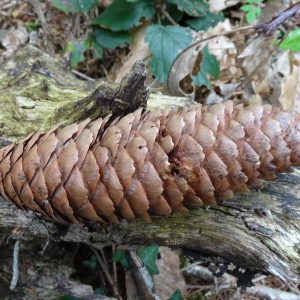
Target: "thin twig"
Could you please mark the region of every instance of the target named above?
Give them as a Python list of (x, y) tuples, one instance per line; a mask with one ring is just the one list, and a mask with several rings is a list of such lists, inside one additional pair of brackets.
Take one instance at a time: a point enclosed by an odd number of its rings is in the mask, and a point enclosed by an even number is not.
[(13, 275), (10, 287), (10, 290), (14, 290), (17, 285), (19, 274), (19, 256), (20, 242), (21, 241), (17, 240), (14, 246), (13, 257)]
[[(117, 287), (118, 287), (117, 272), (116, 263), (113, 259), (113, 265), (114, 281), (114, 286)], [(115, 249), (115, 245), (112, 245), (112, 256), (114, 256)]]
[(50, 56), (54, 57), (55, 53), (54, 46), (53, 44), (50, 30), (48, 28), (46, 20), (39, 1), (37, 0), (32, 0), (32, 2), (31, 2), (34, 7), (36, 13), (41, 23), (42, 27), (43, 30), (47, 38), (48, 43), (47, 44)]
[(146, 286), (148, 290), (150, 295), (156, 300), (162, 300), (156, 291), (153, 281), (148, 271), (140, 257), (137, 251), (133, 249), (130, 249), (129, 251), (131, 256), (137, 267), (144, 280)]
[(104, 262), (100, 256), (98, 252), (95, 248), (91, 247), (90, 247), (92, 251), (96, 257), (98, 261), (101, 268), (105, 275), (107, 280), (111, 286), (113, 290), (114, 296), (114, 297), (119, 298), (119, 293), (117, 287), (114, 286), (114, 283), (111, 277), (107, 268), (106, 267)]
[(73, 70), (72, 68), (72, 73), (73, 73), (89, 81), (94, 81), (96, 80), (86, 75), (81, 73), (76, 70)]
[(162, 12), (165, 16), (170, 22), (172, 24), (175, 26), (179, 25), (173, 20), (173, 19), (167, 11), (162, 7), (161, 10)]

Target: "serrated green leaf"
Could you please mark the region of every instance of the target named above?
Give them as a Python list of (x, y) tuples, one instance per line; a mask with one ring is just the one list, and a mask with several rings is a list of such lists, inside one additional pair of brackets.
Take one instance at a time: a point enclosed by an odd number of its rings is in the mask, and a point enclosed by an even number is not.
[(103, 47), (112, 49), (118, 46), (123, 46), (127, 43), (129, 43), (132, 37), (132, 35), (125, 31), (120, 31), (116, 32), (106, 29), (98, 27), (93, 30), (92, 34), (95, 39), (96, 39), (97, 43)]
[(70, 58), (72, 68), (75, 68), (78, 62), (80, 62), (84, 60), (84, 58), (83, 53), (89, 48), (90, 44), (90, 42), (88, 41), (69, 41), (67, 44), (65, 51), (66, 50), (70, 50), (71, 52), (71, 60)]
[(159, 247), (157, 246), (149, 246), (151, 247), (141, 248), (140, 248), (138, 252), (148, 271), (151, 275), (155, 275), (159, 274), (159, 271), (157, 267), (155, 262), (157, 257)]
[(216, 58), (216, 56), (210, 53), (208, 47), (209, 46), (205, 46), (203, 50), (203, 58), (201, 63), (200, 64), (200, 70), (197, 75), (198, 76), (190, 76), (193, 80), (192, 84), (196, 84), (196, 85), (200, 86), (204, 85), (210, 88), (212, 87), (210, 82), (207, 77), (207, 74), (210, 74), (213, 78), (218, 79), (220, 74), (220, 63)]
[(152, 25), (147, 28), (145, 42), (149, 43), (149, 47), (153, 54), (152, 60), (150, 64), (150, 68), (152, 72), (156, 77), (159, 81), (167, 83), (168, 74), (172, 64), (175, 59), (181, 51), (188, 47), (192, 40), (192, 33), (190, 29), (186, 27), (176, 26), (166, 26)]
[(125, 250), (117, 250), (114, 252), (113, 259), (114, 261), (120, 263), (121, 263), (121, 264), (125, 269), (129, 269), (129, 265), (126, 257), (127, 253), (127, 251)]
[(199, 17), (203, 16), (208, 12), (209, 8), (209, 4), (207, 3), (203, 0), (166, 0), (166, 2), (172, 3), (177, 5), (177, 6), (188, 14), (195, 17)]
[(90, 10), (99, 4), (99, 0), (52, 0), (53, 5), (60, 10), (64, 11), (65, 13), (76, 12), (86, 12)]
[[(291, 31), (286, 38), (281, 44), (279, 48), (283, 50), (292, 50), (300, 52), (300, 28), (299, 28)], [(278, 43), (277, 41), (276, 44)]]
[(98, 266), (97, 257), (94, 255), (93, 255), (90, 257), (91, 258), (83, 262), (83, 265), (88, 267), (94, 271), (97, 270)]
[(170, 300), (183, 300), (181, 293), (179, 289), (177, 289), (174, 293), (169, 299)]
[(127, 30), (131, 29), (134, 26), (140, 26), (140, 20), (143, 16), (147, 20), (151, 19), (155, 13), (156, 10), (155, 1), (151, 0), (139, 0), (136, 2), (128, 2), (125, 0), (115, 0), (105, 9), (103, 13), (93, 20), (93, 23), (107, 27), (114, 31)]
[(251, 5), (245, 5), (240, 8), (240, 9), (247, 12), (250, 11), (254, 10), (253, 9), (253, 6)]
[(94, 290), (94, 294), (99, 295), (105, 295), (105, 292), (102, 288), (98, 287)]
[(250, 23), (254, 21), (255, 21), (256, 17), (256, 12), (255, 14), (254, 10), (250, 11), (246, 14), (246, 19), (248, 23)]
[(202, 30), (206, 31), (207, 30), (211, 27), (214, 28), (219, 22), (223, 22), (225, 18), (224, 18), (223, 14), (214, 14), (210, 12), (208, 12), (205, 16), (198, 18), (192, 19), (185, 22), (191, 27), (197, 31)]

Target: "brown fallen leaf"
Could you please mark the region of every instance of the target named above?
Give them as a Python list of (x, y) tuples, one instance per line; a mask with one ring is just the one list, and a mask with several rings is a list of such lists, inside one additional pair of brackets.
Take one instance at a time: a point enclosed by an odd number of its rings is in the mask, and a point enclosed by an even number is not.
[(167, 247), (160, 247), (159, 251), (161, 258), (156, 260), (156, 264), (159, 271), (159, 275), (153, 275), (154, 284), (158, 293), (162, 300), (168, 300), (173, 294), (177, 289), (179, 289), (183, 298), (187, 295), (187, 289), (185, 281), (182, 272), (180, 268), (180, 260), (178, 254), (174, 251)]

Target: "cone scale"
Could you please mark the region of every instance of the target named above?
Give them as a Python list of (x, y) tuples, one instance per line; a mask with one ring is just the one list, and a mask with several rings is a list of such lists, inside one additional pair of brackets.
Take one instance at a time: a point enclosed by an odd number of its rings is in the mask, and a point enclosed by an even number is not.
[(207, 107), (195, 106), (179, 112), (170, 108), (159, 109), (142, 113), (142, 108), (120, 119), (114, 120), (109, 127), (106, 126), (108, 119), (99, 119), (92, 122), (88, 119), (79, 124), (72, 124), (60, 130), (56, 126), (44, 134), (32, 134), (21, 141), (0, 149), (0, 193), (3, 199), (11, 202), (23, 210), (31, 210), (48, 216), (62, 223), (74, 223), (81, 224), (86, 220), (118, 223), (120, 218), (129, 219), (140, 218), (147, 222), (151, 221), (149, 214), (170, 215), (172, 211), (187, 212), (187, 207), (193, 207), (216, 204), (216, 199), (223, 200), (232, 198), (235, 192), (247, 192), (249, 186), (261, 187), (264, 180), (276, 180), (276, 172), (292, 172), (291, 166), (300, 166), (300, 116), (293, 112), (284, 111), (279, 108), (273, 109), (270, 105), (245, 107), (241, 105), (234, 106), (232, 101)]

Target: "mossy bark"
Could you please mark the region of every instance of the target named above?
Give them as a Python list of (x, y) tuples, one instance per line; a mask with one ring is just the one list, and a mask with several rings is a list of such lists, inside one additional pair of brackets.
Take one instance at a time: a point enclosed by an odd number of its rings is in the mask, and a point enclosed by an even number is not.
[(93, 82), (80, 80), (73, 74), (70, 66), (68, 53), (59, 60), (52, 58), (43, 52), (41, 39), (33, 32), (30, 37), (30, 43), (21, 49), (0, 67), (0, 137), (9, 141), (18, 140), (37, 130), (44, 132), (58, 123), (65, 125), (88, 118), (104, 117), (110, 114), (121, 115), (142, 106), (155, 107), (168, 105), (191, 105), (188, 99), (177, 97), (168, 97), (150, 93), (147, 101), (144, 97), (148, 94), (144, 87), (144, 82), (146, 78), (146, 69), (142, 62), (137, 62), (129, 74), (124, 77), (120, 85), (97, 81)]

